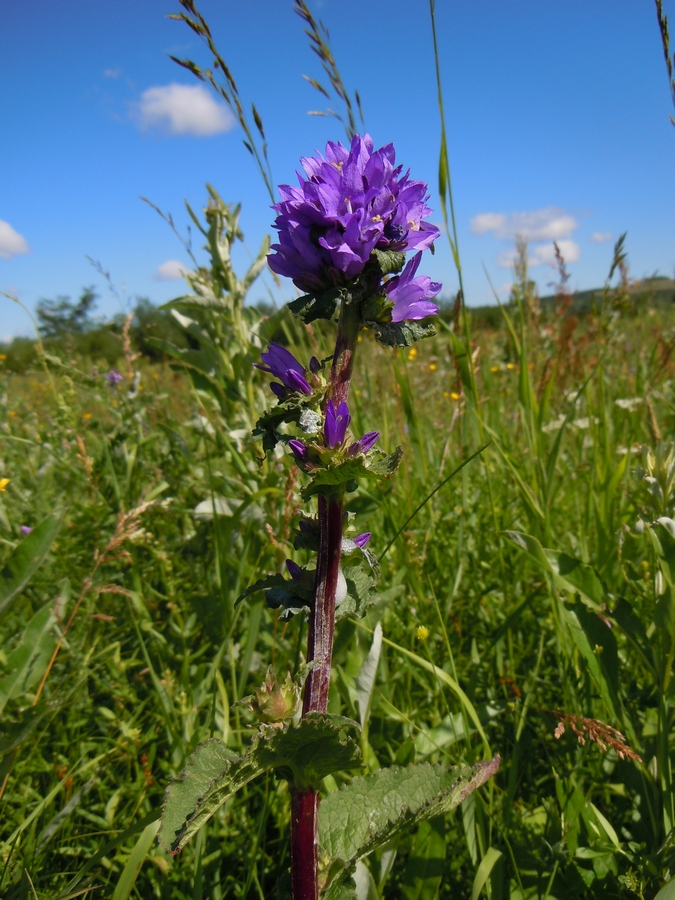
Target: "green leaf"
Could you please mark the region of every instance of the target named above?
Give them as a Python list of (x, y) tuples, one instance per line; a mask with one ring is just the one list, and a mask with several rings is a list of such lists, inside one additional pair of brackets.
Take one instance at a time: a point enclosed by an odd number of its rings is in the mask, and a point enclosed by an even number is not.
[(0, 680), (0, 715), (4, 709), (8, 700), (22, 696), (40, 681), (44, 674), (55, 645), (55, 640), (52, 632), (56, 620), (52, 610), (52, 604), (48, 604), (36, 613), (28, 624), (19, 645), (10, 654), (7, 663), (8, 674)]
[(365, 324), (370, 326), (374, 332), (378, 342), (391, 347), (410, 347), (415, 343), (436, 334), (436, 329), (433, 323), (423, 325), (415, 321), (407, 321), (396, 323), (382, 323), (369, 321)]
[(18, 746), (42, 723), (47, 716), (52, 715), (59, 709), (60, 703), (48, 702), (41, 700), (37, 705), (28, 707), (20, 712), (11, 723), (6, 716), (0, 722), (0, 758)]
[(361, 478), (386, 478), (391, 476), (399, 466), (403, 455), (403, 448), (399, 446), (392, 453), (382, 457), (376, 451), (372, 451), (367, 455), (341, 461), (337, 465), (318, 470), (313, 473), (311, 482), (303, 491), (303, 496), (307, 499), (315, 494), (329, 493), (337, 487), (357, 481)]
[(675, 878), (667, 882), (659, 891), (653, 900), (675, 900)]
[(615, 635), (605, 622), (578, 602), (572, 609), (566, 606), (562, 607), (564, 618), (577, 649), (586, 662), (590, 674), (608, 708), (619, 721), (621, 721), (621, 709), (617, 694), (618, 680), (618, 655)]
[(605, 602), (605, 591), (599, 577), (593, 568), (577, 559), (561, 552), (543, 548), (537, 538), (521, 532), (513, 531), (506, 531), (502, 533), (519, 547), (527, 552), (540, 568), (550, 573), (557, 588), (573, 593), (578, 593), (585, 604), (596, 610)]
[(28, 535), (19, 543), (6, 563), (0, 575), (0, 615), (4, 612), (14, 598), (23, 590), (44, 560), (62, 524), (62, 515), (52, 514), (45, 519)]
[(421, 823), (414, 838), (411, 852), (406, 865), (402, 885), (402, 893), (406, 900), (435, 900), (446, 868), (445, 820), (441, 815), (431, 820)]
[(397, 251), (385, 250), (384, 251), (375, 249), (371, 254), (371, 257), (375, 257), (381, 273), (383, 275), (399, 273), (403, 268), (405, 264), (405, 254)]
[(357, 702), (362, 729), (367, 727), (370, 711), (373, 691), (375, 684), (382, 643), (382, 626), (378, 621), (373, 636), (373, 642), (356, 679)]
[(263, 772), (273, 770), (290, 782), (293, 789), (302, 790), (318, 786), (323, 778), (335, 771), (360, 767), (361, 759), (358, 744), (345, 733), (347, 729), (358, 728), (357, 723), (342, 717), (325, 714), (311, 714), (297, 723), (289, 723), (280, 728), (268, 725), (261, 726), (244, 756), (237, 756), (221, 741), (214, 738), (200, 744), (190, 758), (183, 773), (167, 787), (158, 840), (173, 856), (180, 852), (187, 842), (236, 791)]
[(496, 864), (502, 857), (502, 852), (491, 846), (484, 855), (478, 868), (473, 882), (471, 900), (477, 900), (493, 869)]
[(337, 791), (330, 793), (321, 803), (319, 809), (319, 839), (321, 864), (325, 870), (334, 860), (347, 868), (359, 859), (424, 821), (449, 812), (462, 802), (476, 789), (486, 782), (499, 769), (500, 759), (497, 755), (492, 760), (469, 767), (446, 767), (424, 763), (405, 767), (394, 766), (363, 777), (357, 777)]
[(317, 296), (310, 294), (302, 296), (287, 304), (293, 314), (308, 324), (318, 319), (325, 319), (329, 320), (334, 317), (342, 291), (338, 288), (332, 288)]
[(127, 900), (133, 889), (142, 865), (154, 845), (159, 823), (156, 819), (147, 825), (138, 839), (126, 863), (113, 892), (111, 900)]
[(313, 596), (314, 572), (306, 569), (306, 576), (300, 581), (294, 581), (286, 578), (280, 573), (269, 575), (259, 580), (241, 593), (235, 602), (235, 606), (249, 596), (259, 591), (264, 591), (266, 598), (267, 606), (272, 609), (283, 609), (280, 618), (286, 618), (304, 612), (309, 612)]
[(335, 616), (336, 623), (342, 619), (348, 617), (362, 618), (368, 609), (380, 599), (379, 594), (373, 588), (374, 580), (362, 566), (344, 568), (344, 574), (347, 585), (347, 597), (336, 607)]

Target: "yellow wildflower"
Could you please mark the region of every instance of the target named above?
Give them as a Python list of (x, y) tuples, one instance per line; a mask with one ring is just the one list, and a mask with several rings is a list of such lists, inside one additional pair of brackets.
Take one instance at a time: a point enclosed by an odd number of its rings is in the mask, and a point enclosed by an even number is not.
[(417, 639), (422, 640), (426, 640), (429, 636), (429, 629), (425, 626), (419, 626), (416, 630), (415, 634), (416, 634)]
[(435, 363), (431, 363), (429, 366), (429, 370), (432, 371), (436, 371), (438, 367), (437, 366)]
[(10, 479), (6, 478), (2, 478), (1, 480), (0, 478), (0, 492), (4, 492), (6, 487), (10, 483)]
[(490, 371), (493, 373), (497, 373), (499, 370), (499, 366), (495, 365), (491, 367)]
[(4, 354), (0, 354), (0, 361), (2, 361), (6, 360), (6, 355)]
[(457, 401), (460, 399), (460, 395), (456, 392), (451, 392), (450, 396), (452, 400)]
[(92, 417), (92, 413), (88, 412), (85, 412), (83, 415), (83, 419), (87, 420), (91, 418)]
[(507, 362), (506, 367), (508, 370), (512, 370), (516, 368), (514, 363), (508, 363)]

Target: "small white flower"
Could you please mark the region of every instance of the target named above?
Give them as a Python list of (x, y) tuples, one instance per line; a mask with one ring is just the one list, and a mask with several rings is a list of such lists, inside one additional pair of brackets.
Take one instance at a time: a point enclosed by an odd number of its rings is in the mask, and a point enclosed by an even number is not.
[(615, 405), (622, 409), (633, 412), (643, 403), (643, 399), (638, 397), (632, 398), (620, 398), (615, 400)]

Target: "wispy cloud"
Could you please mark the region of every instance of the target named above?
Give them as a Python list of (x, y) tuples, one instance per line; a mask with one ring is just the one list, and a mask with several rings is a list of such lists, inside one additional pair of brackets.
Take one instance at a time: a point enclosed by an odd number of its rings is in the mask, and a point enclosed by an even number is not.
[(116, 69), (106, 68), (103, 73), (104, 77), (113, 79), (117, 79), (121, 74), (121, 69)]
[(590, 235), (590, 240), (595, 243), (602, 244), (610, 242), (614, 237), (613, 233), (609, 232), (595, 232)]
[[(556, 268), (557, 264), (553, 242), (528, 246), (528, 269), (543, 265), (547, 265)], [(570, 239), (561, 239), (556, 242), (563, 259), (567, 264), (577, 262), (580, 256), (580, 247), (576, 242)], [(517, 249), (509, 249), (498, 253), (497, 262), (501, 268), (512, 269), (518, 257)]]
[(168, 85), (149, 88), (141, 96), (140, 101), (133, 106), (131, 112), (132, 118), (142, 130), (158, 130), (166, 134), (179, 135), (210, 136), (231, 130), (236, 124), (234, 118), (226, 106), (215, 101), (206, 88), (200, 85), (190, 86), (173, 83)]
[(20, 234), (6, 221), (0, 220), (0, 259), (9, 259), (14, 256), (31, 252), (28, 244), (24, 237)]
[(471, 219), (471, 232), (478, 235), (493, 233), (493, 238), (514, 240), (518, 235), (529, 241), (559, 240), (569, 238), (578, 226), (576, 219), (570, 214), (559, 208), (551, 206), (543, 209), (510, 213), (494, 212), (481, 213)]
[[(566, 263), (576, 262), (580, 256), (580, 246), (571, 238), (579, 224), (572, 214), (553, 205), (542, 209), (506, 213), (492, 211), (478, 214), (471, 219), (471, 232), (477, 235), (490, 235), (498, 240), (514, 242), (518, 238), (525, 240), (528, 244), (528, 263), (530, 267), (545, 265), (556, 266), (555, 251), (553, 241), (557, 243), (560, 251)], [(501, 268), (512, 269), (517, 259), (517, 250), (513, 247), (498, 252), (497, 263)]]
[(170, 259), (162, 264), (156, 269), (154, 277), (156, 281), (166, 281), (179, 280), (183, 278), (185, 272), (188, 271), (188, 267), (176, 260)]

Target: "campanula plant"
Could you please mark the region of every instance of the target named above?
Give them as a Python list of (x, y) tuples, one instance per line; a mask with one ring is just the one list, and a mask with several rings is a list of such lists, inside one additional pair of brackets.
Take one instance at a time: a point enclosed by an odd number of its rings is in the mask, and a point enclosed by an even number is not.
[(432, 249), (440, 230), (429, 221), (427, 185), (410, 177), (397, 162), (392, 143), (376, 150), (370, 135), (354, 136), (349, 147), (329, 141), (324, 154), (302, 159), (298, 186), (281, 185), (274, 226), (279, 234), (267, 260), (274, 273), (290, 278), (304, 294), (290, 304), (291, 311), (307, 324), (322, 318), (336, 324), (335, 351), (329, 360), (299, 360), (281, 345), (271, 342), (255, 365), (274, 379), (269, 386), (278, 401), (260, 417), (255, 430), (268, 453), (281, 444), (305, 478), (301, 495), (309, 508), (299, 521), (294, 547), (311, 552), (312, 560), (304, 566), (288, 559), (285, 573), (272, 573), (249, 587), (239, 600), (262, 590), (280, 617), (307, 616), (309, 626), (304, 666), (281, 685), (270, 668), (264, 685), (245, 704), (259, 718), (260, 726), (245, 756), (237, 756), (217, 739), (198, 746), (181, 778), (169, 786), (159, 839), (175, 854), (234, 791), (270, 768), (289, 783), (291, 798), (291, 883), (293, 900), (355, 897), (351, 876), (358, 860), (421, 821), (451, 810), (498, 769), (499, 759), (460, 769), (424, 764), (394, 767), (353, 779), (319, 803), (322, 779), (338, 771), (358, 772), (361, 762), (355, 721), (327, 713), (335, 622), (347, 616), (360, 617), (377, 601), (375, 559), (368, 548), (369, 531), (352, 538), (343, 500), (363, 480), (390, 478), (401, 463), (402, 449), (382, 450), (377, 429), (356, 437), (352, 432), (349, 397), (359, 331), (369, 328), (381, 344), (404, 348), (435, 332), (432, 323), (422, 321), (434, 316), (441, 285), (418, 273), (424, 251)]

